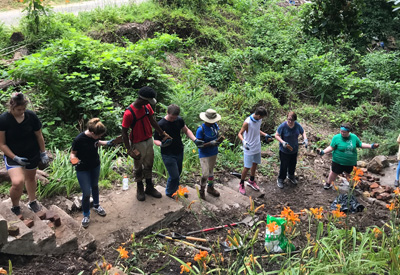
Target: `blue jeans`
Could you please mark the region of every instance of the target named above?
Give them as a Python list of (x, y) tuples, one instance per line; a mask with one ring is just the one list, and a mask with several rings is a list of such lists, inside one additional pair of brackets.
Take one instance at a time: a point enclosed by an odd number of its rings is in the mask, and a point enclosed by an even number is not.
[(400, 162), (399, 160), (396, 172), (396, 180), (399, 180), (400, 170)]
[(183, 155), (183, 151), (181, 154), (175, 155), (166, 155), (162, 154), (162, 158), (169, 175), (169, 177), (167, 181), (166, 194), (166, 195), (170, 197), (178, 190), (179, 184), (180, 175), (182, 171)]
[(80, 187), (82, 191), (82, 203), (83, 215), (87, 217), (90, 216), (90, 196), (92, 193), (93, 203), (97, 207), (99, 204), (99, 190), (98, 183), (100, 171), (100, 165), (95, 168), (85, 171), (76, 171), (77, 176)]

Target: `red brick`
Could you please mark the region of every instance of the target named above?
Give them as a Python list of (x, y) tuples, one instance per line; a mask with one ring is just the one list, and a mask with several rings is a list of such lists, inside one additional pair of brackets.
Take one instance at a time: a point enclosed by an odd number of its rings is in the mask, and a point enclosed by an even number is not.
[(370, 187), (372, 189), (378, 188), (381, 186), (377, 183), (375, 182), (371, 184)]
[(46, 218), (46, 213), (42, 211), (37, 212), (36, 214), (41, 220), (45, 220)]
[(57, 227), (61, 226), (61, 219), (59, 215), (57, 214), (55, 214), (54, 217), (54, 225)]
[(385, 192), (386, 191), (382, 188), (381, 187), (373, 189), (372, 188), (371, 196), (376, 197), (381, 194)]
[(26, 219), (25, 221), (24, 219), (24, 224), (29, 228), (33, 227), (34, 225), (34, 221), (30, 219)]
[(8, 233), (10, 236), (14, 236), (14, 237), (19, 235), (19, 228), (16, 226), (9, 226), (8, 229)]
[(23, 218), (22, 214), (21, 214), (17, 216), (19, 220), (23, 221), (24, 220), (24, 216)]
[(394, 192), (393, 191), (393, 188), (389, 186), (384, 186), (385, 192), (390, 193)]
[(53, 222), (49, 222), (47, 225), (52, 229), (56, 228), (55, 227), (54, 223)]
[(53, 223), (55, 215), (53, 211), (47, 211), (46, 214), (46, 219), (52, 221)]

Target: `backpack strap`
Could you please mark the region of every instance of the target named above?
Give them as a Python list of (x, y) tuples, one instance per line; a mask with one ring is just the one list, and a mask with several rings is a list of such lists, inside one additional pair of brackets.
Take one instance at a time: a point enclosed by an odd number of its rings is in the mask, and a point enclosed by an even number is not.
[(129, 107), (125, 109), (128, 110), (132, 113), (133, 119), (131, 125), (130, 124), (131, 129), (133, 129), (137, 121), (137, 120), (141, 120), (146, 116), (148, 116), (150, 112), (148, 108), (145, 106), (144, 105), (145, 111), (145, 115), (138, 119), (136, 117), (135, 113), (130, 105)]

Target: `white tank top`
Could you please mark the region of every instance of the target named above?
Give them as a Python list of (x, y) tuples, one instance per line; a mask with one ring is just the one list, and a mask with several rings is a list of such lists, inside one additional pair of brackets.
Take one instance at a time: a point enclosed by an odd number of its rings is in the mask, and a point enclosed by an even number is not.
[(260, 129), (260, 128), (262, 120), (256, 120), (255, 121), (253, 117), (250, 117), (254, 114), (248, 117), (245, 121), (248, 125), (248, 130), (243, 133), (244, 140), (246, 141), (250, 148), (250, 150), (248, 150), (244, 149), (244, 154), (248, 155), (252, 155), (256, 154), (261, 153)]

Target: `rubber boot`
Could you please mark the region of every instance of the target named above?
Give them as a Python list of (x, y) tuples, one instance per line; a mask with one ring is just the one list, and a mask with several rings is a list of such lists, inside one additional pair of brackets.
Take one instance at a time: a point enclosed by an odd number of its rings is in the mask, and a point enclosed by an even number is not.
[(208, 185), (207, 188), (207, 193), (208, 193), (213, 196), (215, 197), (219, 197), (220, 195), (220, 194), (214, 187), (214, 185)]
[(201, 186), (200, 191), (199, 189), (200, 197), (202, 200), (206, 200), (205, 195), (205, 186)]
[(162, 196), (162, 194), (155, 189), (151, 179), (146, 179), (146, 185), (145, 194), (149, 195), (155, 198), (161, 198)]
[(136, 194), (137, 200), (142, 201), (146, 200), (145, 199), (144, 186), (142, 181), (138, 182), (137, 183), (137, 196)]

